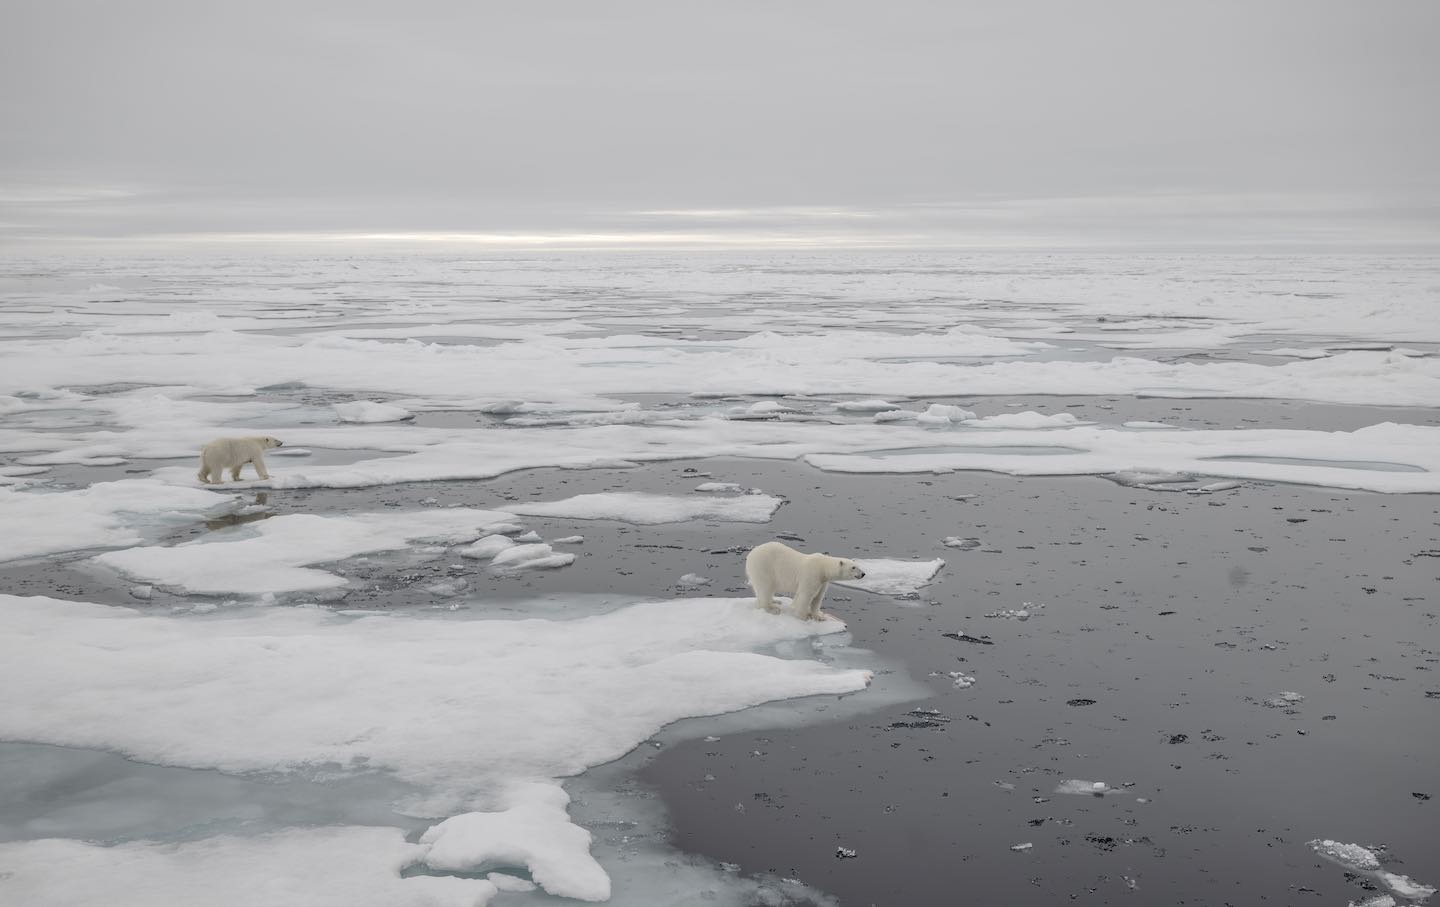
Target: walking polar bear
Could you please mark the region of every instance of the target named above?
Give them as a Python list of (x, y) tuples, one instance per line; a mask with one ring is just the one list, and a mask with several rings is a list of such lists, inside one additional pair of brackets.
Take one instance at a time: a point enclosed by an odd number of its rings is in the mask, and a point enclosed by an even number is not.
[(866, 572), (852, 561), (819, 553), (804, 554), (775, 540), (760, 545), (751, 550), (746, 559), (746, 576), (756, 594), (758, 606), (773, 613), (780, 612), (773, 598), (776, 591), (793, 595), (792, 606), (796, 615), (807, 620), (825, 619), (819, 607), (830, 580), (862, 579)]
[(200, 470), (198, 476), (201, 483), (210, 484), (214, 482), (223, 483), (225, 470), (230, 469), (233, 481), (239, 481), (242, 467), (247, 463), (253, 464), (259, 479), (265, 480), (270, 478), (263, 459), (263, 450), (282, 446), (282, 442), (275, 437), (247, 437), (220, 438), (210, 442), (202, 448)]

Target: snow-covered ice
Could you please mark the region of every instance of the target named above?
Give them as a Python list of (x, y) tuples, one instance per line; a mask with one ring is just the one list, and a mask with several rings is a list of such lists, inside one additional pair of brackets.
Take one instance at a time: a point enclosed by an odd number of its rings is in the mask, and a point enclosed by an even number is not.
[(399, 549), (421, 539), (437, 539), (450, 544), (472, 541), (489, 527), (513, 518), (509, 513), (460, 508), (402, 513), (373, 513), (325, 517), (309, 514), (289, 514), (214, 533), (203, 539), (174, 546), (134, 547), (97, 556), (95, 562), (137, 579), (181, 591), (205, 594), (245, 594), (282, 593), (334, 588), (346, 584), (344, 577), (308, 565), (332, 562), (362, 554)]

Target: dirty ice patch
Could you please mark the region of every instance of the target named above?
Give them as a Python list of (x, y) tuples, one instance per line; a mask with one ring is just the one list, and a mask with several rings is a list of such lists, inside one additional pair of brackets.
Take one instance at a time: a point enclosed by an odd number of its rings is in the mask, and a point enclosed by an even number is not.
[(207, 907), (396, 907), (482, 907), (496, 895), (496, 885), (483, 879), (429, 876), (401, 877), (401, 870), (419, 863), (428, 849), (425, 845), (406, 843), (402, 829), (355, 826), (282, 830), (252, 837), (221, 836), (186, 842), (135, 841), (108, 846), (54, 838), (0, 844), (0, 901), (17, 905), (103, 904), (109, 907), (154, 907), (165, 904), (203, 904)]
[(235, 497), (197, 488), (176, 486), (146, 478), (97, 483), (81, 490), (64, 492), (20, 491), (0, 486), (0, 561), (11, 560), (81, 549), (133, 545), (144, 540), (140, 530), (147, 524), (176, 524), (194, 520), (234, 504)]
[(912, 593), (929, 584), (946, 562), (939, 558), (928, 561), (913, 561), (878, 558), (854, 558), (855, 562), (860, 565), (867, 575), (863, 579), (835, 581), (836, 584), (885, 595), (902, 595)]
[(339, 561), (357, 555), (403, 548), (414, 541), (435, 539), (448, 543), (468, 542), (478, 537), (486, 528), (513, 518), (509, 513), (461, 508), (405, 513), (375, 513), (325, 517), (309, 514), (290, 514), (211, 534), (203, 539), (171, 547), (149, 546), (110, 552), (95, 558), (96, 562), (138, 580), (192, 593), (265, 595), (333, 588), (345, 585), (345, 578), (309, 565)]
[(153, 616), (125, 608), (36, 597), (0, 596), (0, 739), (117, 751), (142, 762), (232, 772), (283, 771), (319, 766), (389, 771), (430, 793), (422, 816), (496, 807), (490, 795), (516, 781), (566, 777), (620, 757), (673, 720), (720, 714), (779, 699), (858, 691), (869, 684), (869, 671), (837, 669), (813, 660), (775, 657), (757, 652), (784, 642), (844, 631), (837, 621), (810, 622), (760, 611), (750, 599), (691, 598), (630, 605), (608, 613), (570, 620), (506, 620), (388, 614), (350, 618), (316, 607), (243, 609), (204, 617)]
[(493, 866), (525, 867), (539, 886), (552, 895), (588, 901), (605, 901), (611, 896), (611, 879), (590, 854), (591, 833), (571, 823), (566, 810), (570, 797), (554, 783), (525, 783), (505, 793), (497, 811), (463, 813), (429, 828), (421, 838), (421, 844), (430, 845), (423, 862), (432, 869), (455, 872), (474, 872)]
[(1316, 839), (1307, 843), (1316, 855), (1353, 873), (1376, 880), (1395, 894), (1409, 901), (1421, 901), (1436, 893), (1435, 887), (1417, 882), (1406, 876), (1385, 871), (1379, 855), (1374, 851), (1360, 845), (1325, 839)]
[(555, 502), (527, 503), (509, 506), (510, 511), (520, 515), (582, 519), (605, 519), (647, 525), (698, 520), (763, 523), (768, 521), (783, 502), (781, 498), (762, 494), (719, 498), (713, 497), (697, 498), (641, 493), (614, 492), (581, 495)]
[(362, 400), (335, 404), (333, 408), (342, 422), (357, 423), (378, 423), (404, 421), (415, 418), (412, 412), (399, 406), (371, 401)]

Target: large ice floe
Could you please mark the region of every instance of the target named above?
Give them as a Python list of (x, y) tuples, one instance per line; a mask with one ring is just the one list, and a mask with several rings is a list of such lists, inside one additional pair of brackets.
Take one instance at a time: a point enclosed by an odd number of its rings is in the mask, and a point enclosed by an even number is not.
[[(758, 611), (748, 599), (689, 599), (638, 604), (575, 620), (425, 619), (395, 615), (347, 617), (316, 608), (250, 609), (203, 618), (150, 615), (124, 608), (35, 597), (0, 596), (0, 739), (111, 749), (147, 763), (236, 772), (387, 771), (423, 792), (404, 806), (409, 814), (444, 818), (414, 847), (384, 830), (339, 828), (295, 833), (294, 839), (216, 839), (166, 846), (136, 843), (98, 853), (72, 841), (0, 845), (0, 854), (27, 864), (21, 877), (0, 877), (0, 893), (38, 891), (74, 866), (160, 877), (154, 884), (189, 891), (207, 867), (221, 878), (235, 867), (276, 863), (277, 885), (349, 844), (370, 856), (360, 876), (398, 891), (390, 875), (407, 864), (451, 873), (516, 866), (549, 892), (596, 901), (609, 896), (609, 879), (589, 853), (590, 835), (566, 819), (567, 796), (555, 781), (616, 758), (679, 718), (722, 713), (781, 698), (857, 691), (869, 684), (870, 672), (759, 653), (761, 648), (843, 630), (839, 621), (808, 622)], [(300, 879), (286, 903), (348, 903)], [(438, 883), (427, 879), (415, 884), (415, 904)], [(476, 881), (468, 896), (485, 895), (489, 883)]]

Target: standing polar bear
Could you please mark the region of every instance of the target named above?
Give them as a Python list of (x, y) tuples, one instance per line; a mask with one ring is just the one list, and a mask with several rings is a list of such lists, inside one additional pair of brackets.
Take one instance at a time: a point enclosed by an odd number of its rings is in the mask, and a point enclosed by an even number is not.
[(819, 553), (804, 554), (775, 540), (760, 545), (751, 550), (746, 559), (746, 576), (756, 594), (758, 606), (775, 614), (780, 610), (772, 598), (776, 592), (792, 594), (795, 615), (808, 620), (821, 620), (824, 616), (819, 608), (829, 581), (864, 578), (866, 572), (852, 561)]
[(282, 442), (274, 437), (257, 437), (220, 438), (210, 442), (203, 447), (201, 457), (202, 462), (198, 477), (203, 484), (224, 483), (224, 471), (230, 469), (233, 481), (239, 481), (242, 467), (247, 463), (253, 464), (259, 479), (265, 480), (270, 478), (263, 459), (263, 450), (282, 446)]

